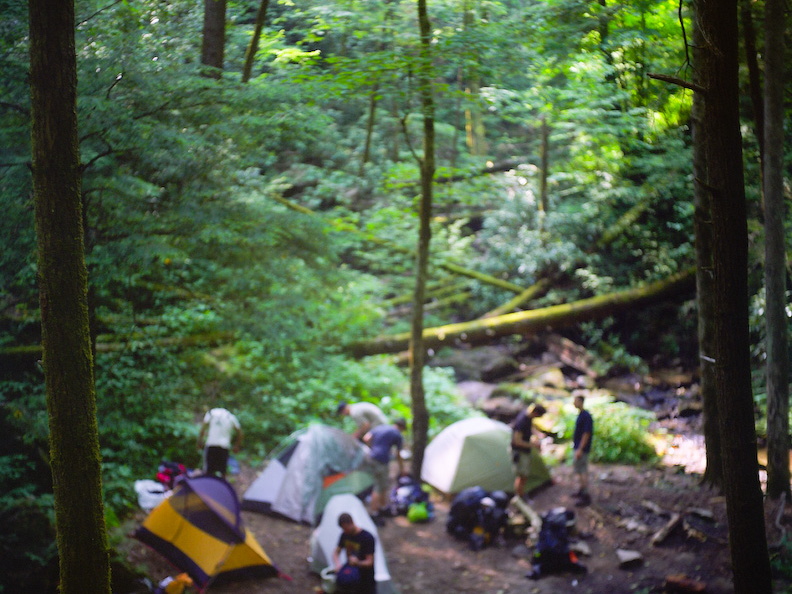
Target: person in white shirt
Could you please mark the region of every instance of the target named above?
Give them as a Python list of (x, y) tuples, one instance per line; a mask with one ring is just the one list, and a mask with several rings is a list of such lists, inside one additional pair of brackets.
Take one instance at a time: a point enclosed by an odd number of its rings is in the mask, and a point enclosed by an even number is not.
[(198, 448), (204, 448), (204, 473), (208, 475), (218, 475), (224, 479), (231, 448), (235, 453), (240, 450), (243, 437), (241, 426), (236, 416), (224, 408), (213, 408), (205, 414), (198, 438)]
[(342, 401), (338, 406), (337, 413), (343, 416), (350, 416), (355, 422), (357, 427), (353, 435), (360, 440), (372, 429), (377, 426), (387, 424), (388, 420), (384, 413), (375, 404), (368, 402), (347, 403)]

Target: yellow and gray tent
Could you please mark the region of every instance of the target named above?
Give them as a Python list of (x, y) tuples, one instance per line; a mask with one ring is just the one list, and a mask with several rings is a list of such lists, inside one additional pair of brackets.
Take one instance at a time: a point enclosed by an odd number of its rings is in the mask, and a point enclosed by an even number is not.
[(182, 479), (176, 486), (172, 495), (155, 507), (133, 536), (151, 547), (192, 578), (202, 592), (210, 585), (238, 579), (279, 576), (286, 577), (279, 572), (251, 533), (244, 527), (240, 513), (240, 505), (232, 486), (223, 479), (209, 476)]

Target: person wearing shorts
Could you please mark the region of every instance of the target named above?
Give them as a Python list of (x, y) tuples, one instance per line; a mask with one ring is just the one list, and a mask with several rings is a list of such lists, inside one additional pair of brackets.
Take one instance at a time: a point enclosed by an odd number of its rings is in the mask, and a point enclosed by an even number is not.
[(539, 443), (533, 434), (533, 419), (544, 415), (547, 411), (542, 405), (533, 404), (526, 410), (521, 411), (512, 425), (512, 433), (511, 448), (514, 465), (515, 477), (514, 490), (517, 497), (521, 498), (525, 496), (525, 486), (530, 475), (532, 466), (531, 456), (539, 454)]
[(591, 504), (591, 499), (588, 489), (588, 461), (591, 448), (593, 433), (593, 419), (591, 415), (584, 407), (584, 398), (581, 394), (574, 397), (574, 406), (579, 411), (575, 426), (573, 437), (573, 447), (574, 451), (573, 464), (573, 473), (577, 478), (579, 489), (572, 495), (577, 498), (576, 506), (583, 506)]
[(399, 475), (403, 474), (403, 461), (401, 455), (403, 440), (402, 434), (406, 428), (406, 420), (398, 419), (391, 425), (379, 425), (367, 433), (363, 440), (371, 448), (364, 468), (373, 476), (374, 484), (370, 505), (370, 513), (376, 525), (384, 525), (383, 507), (387, 505), (390, 483), (390, 470), (391, 452), (394, 447), (396, 448), (396, 457), (399, 467)]

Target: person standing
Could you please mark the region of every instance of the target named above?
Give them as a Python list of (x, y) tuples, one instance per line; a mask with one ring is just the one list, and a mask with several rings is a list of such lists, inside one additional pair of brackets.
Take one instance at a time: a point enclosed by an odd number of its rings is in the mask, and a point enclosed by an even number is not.
[(338, 519), (338, 524), (342, 531), (337, 545), (333, 553), (333, 562), (337, 573), (342, 568), (341, 559), (341, 552), (345, 550), (347, 558), (347, 564), (358, 569), (359, 579), (355, 587), (344, 590), (352, 594), (376, 594), (376, 585), (374, 565), (374, 557), (376, 541), (371, 533), (355, 524), (350, 514), (342, 512)]
[(390, 462), (392, 458), (392, 450), (396, 447), (396, 459), (398, 463), (398, 475), (403, 474), (404, 468), (401, 452), (403, 445), (403, 438), (402, 434), (406, 428), (406, 419), (400, 418), (391, 425), (380, 425), (375, 427), (364, 436), (364, 441), (370, 449), (365, 468), (371, 473), (374, 479), (374, 484), (370, 504), (370, 514), (376, 525), (380, 526), (384, 525), (384, 506), (387, 504), (390, 484)]
[(204, 415), (203, 421), (197, 441), (198, 449), (204, 448), (203, 470), (206, 475), (218, 475), (224, 479), (231, 449), (236, 453), (240, 450), (243, 437), (241, 426), (236, 416), (226, 409), (217, 407), (210, 410)]
[(574, 451), (573, 466), (573, 473), (577, 478), (579, 489), (573, 496), (577, 498), (576, 506), (583, 506), (591, 504), (591, 499), (588, 489), (588, 461), (592, 443), (593, 433), (593, 419), (590, 413), (584, 407), (584, 395), (577, 395), (574, 399), (574, 406), (579, 411), (576, 421), (573, 436), (573, 447)]
[(541, 417), (546, 413), (546, 409), (541, 404), (534, 404), (519, 413), (512, 426), (512, 434), (511, 447), (514, 465), (515, 477), (514, 490), (517, 497), (521, 498), (525, 497), (525, 486), (530, 475), (532, 466), (532, 456), (539, 455), (539, 441), (533, 431), (533, 419)]
[(337, 414), (344, 416), (350, 416), (356, 424), (356, 429), (353, 434), (357, 439), (362, 440), (363, 436), (376, 426), (387, 424), (388, 420), (384, 413), (374, 403), (366, 402), (348, 403), (343, 401), (338, 405)]

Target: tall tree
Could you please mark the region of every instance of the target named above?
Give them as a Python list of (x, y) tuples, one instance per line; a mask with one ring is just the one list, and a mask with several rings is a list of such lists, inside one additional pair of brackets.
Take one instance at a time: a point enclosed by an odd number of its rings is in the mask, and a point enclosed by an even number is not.
[[(706, 449), (706, 465), (703, 482), (718, 488), (723, 488), (723, 470), (717, 394), (715, 387), (714, 300), (711, 205), (709, 192), (704, 182), (707, 178), (705, 143), (702, 135), (704, 111), (704, 97), (702, 93), (694, 93), (691, 112), (693, 143), (694, 223), (696, 263), (696, 286), (698, 317), (698, 341), (700, 364), (700, 383), (703, 405), (703, 430)], [(701, 77), (704, 45), (698, 18), (693, 18), (692, 41), (695, 79), (693, 84), (702, 85)]]
[(30, 75), (32, 118), (32, 170), (38, 252), (38, 270), (44, 370), (45, 374), (58, 549), (60, 564), (60, 592), (67, 594), (105, 594), (110, 592), (108, 548), (104, 520), (93, 367), (87, 303), (87, 274), (85, 265), (81, 197), (81, 173), (78, 143), (76, 105), (76, 61), (74, 31), (74, 0), (31, 0), (29, 4), (30, 26)]
[(427, 9), (426, 0), (419, 0), (417, 5), (420, 35), (420, 48), (418, 72), (419, 90), (422, 107), (423, 123), (423, 153), (420, 163), (421, 191), (419, 213), (419, 234), (416, 261), (415, 285), (409, 349), (410, 359), (410, 389), (413, 417), (413, 464), (412, 471), (415, 477), (420, 475), (428, 433), (428, 417), (423, 380), (423, 373), (426, 356), (426, 349), (423, 338), (423, 318), (431, 235), (431, 224), (435, 159), (434, 100), (432, 90), (432, 32)]
[(252, 69), (256, 54), (258, 50), (258, 46), (261, 34), (265, 23), (269, 0), (261, 0), (257, 13), (253, 34), (246, 50), (241, 81), (244, 83), (248, 82), (252, 73)]
[(765, 266), (767, 359), (766, 376), (767, 386), (768, 464), (767, 495), (774, 498), (790, 494), (789, 444), (789, 396), (786, 297), (786, 255), (785, 251), (783, 178), (784, 136), (784, 37), (785, 9), (783, 0), (767, 0), (765, 4), (765, 48), (764, 115), (767, 124), (764, 128), (763, 177), (765, 212)]
[(221, 78), (224, 62), (225, 34), (226, 0), (204, 0), (204, 12), (202, 46), (201, 63), (209, 68), (207, 75), (214, 78)]
[(714, 362), (722, 456), (734, 586), (737, 593), (771, 593), (772, 587), (764, 520), (763, 499), (758, 476), (749, 348), (747, 265), (747, 222), (740, 128), (738, 84), (737, 0), (696, 0), (696, 13), (704, 42), (700, 64), (704, 99), (701, 141), (706, 162), (706, 179), (702, 182), (710, 200), (712, 220), (714, 311)]

